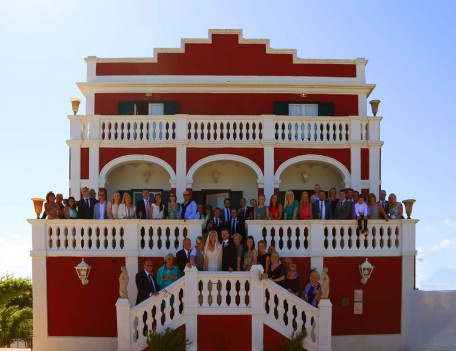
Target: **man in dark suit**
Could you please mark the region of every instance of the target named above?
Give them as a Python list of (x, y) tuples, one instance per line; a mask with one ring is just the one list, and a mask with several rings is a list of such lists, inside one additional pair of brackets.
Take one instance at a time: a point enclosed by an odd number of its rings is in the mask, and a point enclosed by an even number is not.
[(228, 229), (224, 228), (221, 233), (222, 241), (221, 239), (222, 251), (222, 271), (227, 271), (231, 272), (236, 270), (235, 253), (235, 247), (231, 239), (230, 240), (230, 235)]
[(227, 227), (229, 226), (229, 223), (231, 219), (231, 200), (228, 198), (227, 197), (224, 201), (224, 207), (221, 211), (221, 217)]
[(77, 218), (80, 219), (93, 219), (93, 218), (95, 203), (96, 202), (89, 198), (89, 190), (86, 186), (81, 189), (82, 197), (78, 202), (77, 207)]
[(246, 234), (245, 225), (244, 221), (239, 220), (239, 218), (237, 218), (237, 210), (233, 209), (231, 211), (231, 220), (228, 227), (230, 231), (231, 236), (237, 233), (241, 235), (243, 240), (243, 243), (245, 243)]
[(339, 195), (339, 200), (337, 204), (336, 205), (334, 215), (335, 215), (335, 219), (343, 220), (347, 220), (351, 219), (352, 211), (352, 207), (350, 202), (346, 200), (346, 195), (345, 190), (340, 190)]
[[(325, 199), (326, 195), (324, 191), (320, 190), (318, 194), (318, 201), (314, 201), (312, 205), (312, 209), (313, 219), (332, 219), (331, 214), (331, 206), (330, 202)], [(351, 215), (351, 210), (350, 213)]]
[[(387, 195), (385, 190), (381, 190), (379, 195), (379, 199), (378, 203), (382, 206), (386, 213), (390, 212), (389, 211), (389, 207), (388, 202), (386, 198), (386, 194)], [(380, 218), (385, 219), (382, 213), (380, 213)]]
[(241, 198), (240, 202), (241, 206), (238, 210), (238, 216), (236, 217), (240, 218), (238, 219), (244, 222), (247, 220), (253, 219), (252, 218), (252, 212), (253, 212), (251, 207), (247, 206), (247, 202), (245, 198)]
[(142, 192), (143, 199), (139, 200), (136, 205), (136, 215), (138, 219), (149, 219), (149, 210), (150, 206), (149, 195), (149, 190), (145, 189)]
[(183, 240), (183, 249), (179, 250), (176, 254), (177, 260), (177, 265), (183, 275), (185, 274), (184, 270), (187, 265), (191, 265), (190, 261), (191, 247), (191, 241), (188, 237)]
[(153, 264), (151, 260), (147, 259), (144, 264), (144, 270), (136, 274), (136, 278), (135, 280), (138, 292), (137, 294), (136, 305), (140, 303), (145, 300), (151, 296), (158, 295), (159, 288), (152, 274)]
[(221, 217), (221, 209), (217, 207), (214, 210), (214, 215), (212, 218), (213, 224), (214, 222), (213, 229), (217, 232), (219, 243), (221, 240), (221, 229), (225, 227), (225, 224), (222, 218)]

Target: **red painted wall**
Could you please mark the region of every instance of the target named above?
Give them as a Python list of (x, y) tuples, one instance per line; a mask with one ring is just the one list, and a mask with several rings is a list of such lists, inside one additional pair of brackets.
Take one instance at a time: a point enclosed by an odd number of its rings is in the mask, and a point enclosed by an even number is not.
[[(264, 325), (263, 344), (263, 350), (266, 351), (277, 351), (282, 349), (282, 346), (288, 339), (281, 334), (277, 332), (273, 329), (266, 325)], [(301, 350), (305, 350), (304, 348)]]
[(356, 95), (309, 94), (305, 99), (298, 94), (267, 94), (231, 93), (227, 94), (215, 93), (208, 94), (202, 93), (198, 94), (194, 93), (188, 94), (180, 93), (155, 93), (150, 97), (146, 97), (145, 94), (122, 93), (116, 94), (107, 94), (97, 93), (95, 96), (95, 114), (110, 115), (118, 115), (118, 101), (179, 101), (179, 114), (208, 115), (250, 115), (273, 114), (273, 103), (277, 101), (312, 102), (330, 102), (334, 103), (334, 112), (335, 116), (339, 116), (358, 115), (358, 99)]
[(89, 148), (81, 148), (81, 173), (80, 175), (81, 179), (88, 179), (89, 177)]
[[(325, 257), (324, 266), (329, 268), (329, 274), (331, 279), (330, 288), (330, 299), (333, 305), (333, 322), (332, 329), (333, 335), (356, 335), (379, 334), (397, 334), (401, 332), (401, 301), (402, 285), (401, 281), (402, 271), (402, 257), (369, 257), (369, 262), (375, 267), (371, 276), (366, 285), (362, 285), (358, 265), (364, 262), (364, 257)], [(363, 289), (363, 314), (355, 316), (353, 312), (354, 289)], [(348, 306), (343, 306), (342, 299), (348, 299)]]
[(369, 149), (363, 148), (361, 150), (361, 179), (364, 180), (368, 180), (370, 175), (369, 172)]
[(123, 156), (135, 154), (154, 156), (164, 160), (175, 170), (176, 160), (176, 152), (174, 148), (100, 148), (100, 153), (99, 164), (100, 170), (109, 162), (116, 158)]
[(185, 53), (158, 53), (156, 63), (97, 63), (97, 75), (229, 75), (240, 75), (303, 76), (346, 77), (356, 77), (356, 64), (293, 64), (293, 54), (266, 54), (266, 44), (239, 44), (238, 34), (212, 34), (212, 43), (197, 44), (191, 43), (185, 44)]
[(252, 330), (251, 325), (252, 323), (250, 315), (200, 315), (197, 317), (198, 325), (198, 351), (222, 351), (224, 350), (229, 351), (233, 350), (240, 351), (251, 351), (251, 336)]
[(310, 154), (325, 156), (333, 158), (337, 160), (346, 166), (349, 171), (351, 170), (351, 161), (350, 150), (349, 148), (343, 149), (293, 149), (289, 148), (291, 149), (286, 149), (286, 152), (275, 152), (274, 162), (275, 166), (275, 171), (277, 171), (277, 168), (284, 162), (289, 159), (294, 157), (299, 156)]
[(116, 315), (116, 303), (118, 296), (120, 268), (126, 264), (123, 257), (87, 257), (86, 261), (92, 268), (89, 278), (89, 284), (83, 286), (76, 273), (74, 267), (81, 262), (81, 257), (47, 257), (47, 287), (48, 319), (48, 330), (49, 336), (80, 336), (113, 337), (117, 336)]
[(210, 149), (196, 148), (187, 148), (187, 171), (198, 161), (206, 157), (214, 155), (223, 154), (232, 154), (242, 156), (247, 158), (253, 161), (263, 170), (263, 158), (264, 154), (263, 149), (257, 148), (220, 148), (216, 149), (208, 148)]

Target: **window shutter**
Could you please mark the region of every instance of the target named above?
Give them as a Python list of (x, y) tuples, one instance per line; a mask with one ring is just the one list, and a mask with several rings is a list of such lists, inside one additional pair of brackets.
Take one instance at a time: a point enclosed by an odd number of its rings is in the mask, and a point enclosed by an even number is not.
[(318, 115), (321, 116), (334, 116), (334, 104), (332, 103), (319, 103), (318, 106)]
[(177, 101), (168, 101), (164, 102), (164, 114), (167, 115), (174, 115), (179, 113), (179, 102)]
[(289, 102), (274, 102), (273, 105), (273, 113), (276, 115), (288, 115), (289, 113)]
[(134, 102), (130, 101), (120, 101), (118, 104), (118, 114), (121, 115), (134, 115)]

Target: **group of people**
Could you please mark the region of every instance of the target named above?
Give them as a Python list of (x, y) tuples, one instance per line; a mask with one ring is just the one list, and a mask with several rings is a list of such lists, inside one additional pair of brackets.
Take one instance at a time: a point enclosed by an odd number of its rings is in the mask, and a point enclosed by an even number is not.
[(174, 254), (168, 253), (164, 258), (164, 264), (157, 270), (156, 279), (153, 275), (153, 260), (147, 259), (144, 264), (144, 269), (136, 274), (136, 283), (138, 291), (136, 304), (140, 303), (149, 297), (156, 295), (162, 290), (185, 274), (185, 268), (194, 266), (200, 271), (223, 271), (227, 272), (240, 271), (249, 271), (253, 265), (259, 264), (263, 265), (264, 275), (290, 292), (305, 299), (310, 304), (317, 306), (322, 293), (319, 281), (320, 277), (316, 270), (311, 271), (309, 277), (310, 281), (302, 291), (300, 287), (300, 279), (296, 265), (292, 263), (291, 258), (280, 259), (279, 254), (272, 245), (266, 251), (266, 242), (262, 240), (258, 242), (256, 247), (253, 236), (248, 236), (243, 244), (241, 234), (230, 235), (228, 228), (222, 228), (221, 233), (221, 240), (218, 239), (218, 233), (214, 230), (210, 231), (206, 242), (202, 236), (196, 237), (196, 245), (192, 247), (191, 239), (187, 238), (183, 239), (183, 248), (176, 253), (177, 265), (174, 265)]

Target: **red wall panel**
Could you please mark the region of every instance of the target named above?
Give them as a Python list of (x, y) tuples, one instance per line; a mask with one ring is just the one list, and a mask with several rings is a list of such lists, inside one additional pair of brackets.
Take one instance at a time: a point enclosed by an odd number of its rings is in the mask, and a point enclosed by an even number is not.
[[(402, 257), (370, 257), (369, 262), (375, 267), (371, 276), (366, 285), (362, 285), (358, 265), (364, 262), (364, 257), (325, 257), (323, 266), (328, 267), (331, 281), (330, 292), (330, 299), (333, 305), (333, 320), (332, 331), (333, 335), (356, 335), (379, 334), (397, 334), (401, 332), (401, 327)], [(363, 289), (363, 315), (356, 315), (353, 312), (354, 289)], [(343, 306), (343, 299), (348, 299), (348, 306)]]
[(114, 159), (123, 156), (135, 154), (154, 156), (163, 160), (165, 160), (175, 171), (176, 161), (176, 152), (174, 148), (100, 148), (100, 155), (99, 164), (100, 170), (109, 162)]
[(346, 166), (349, 172), (351, 169), (351, 163), (350, 148), (344, 149), (286, 149), (286, 152), (278, 152), (277, 153), (278, 149), (276, 149), (274, 160), (275, 166), (275, 172), (282, 163), (291, 158), (304, 155), (312, 154), (330, 157), (340, 162)]
[(212, 34), (212, 43), (185, 43), (185, 53), (158, 53), (156, 63), (97, 63), (97, 75), (210, 75), (240, 75), (303, 76), (346, 77), (356, 77), (356, 64), (293, 64), (293, 57), (292, 53), (276, 54), (266, 54), (266, 44), (239, 44), (238, 34)]
[(335, 116), (358, 115), (358, 99), (356, 95), (309, 94), (305, 99), (298, 94), (266, 94), (232, 93), (227, 94), (217, 93), (206, 94), (202, 93), (198, 94), (194, 93), (155, 93), (150, 97), (146, 97), (145, 94), (123, 93), (115, 94), (99, 93), (95, 95), (95, 114), (110, 115), (118, 115), (118, 101), (179, 101), (179, 114), (208, 115), (250, 115), (273, 114), (273, 103), (277, 101), (312, 102), (332, 102), (334, 105), (334, 112)]
[(364, 180), (368, 180), (370, 176), (369, 171), (369, 149), (363, 148), (361, 150), (361, 179)]
[(80, 175), (81, 179), (88, 179), (89, 177), (89, 148), (81, 148), (81, 173)]
[(113, 337), (117, 336), (116, 315), (116, 303), (118, 296), (120, 268), (126, 264), (124, 258), (104, 257), (92, 257), (86, 258), (86, 262), (92, 266), (88, 284), (83, 286), (76, 273), (74, 267), (81, 262), (81, 257), (47, 257), (48, 332), (50, 336), (80, 336)]
[(198, 161), (206, 157), (221, 154), (232, 154), (245, 157), (251, 160), (257, 164), (262, 170), (263, 166), (263, 150), (258, 148), (222, 148), (216, 149), (208, 148), (210, 149), (191, 148), (187, 148), (187, 171)]
[(226, 350), (247, 351), (251, 351), (251, 341), (252, 323), (250, 315), (198, 315), (197, 319), (198, 323), (198, 351), (221, 351)]

